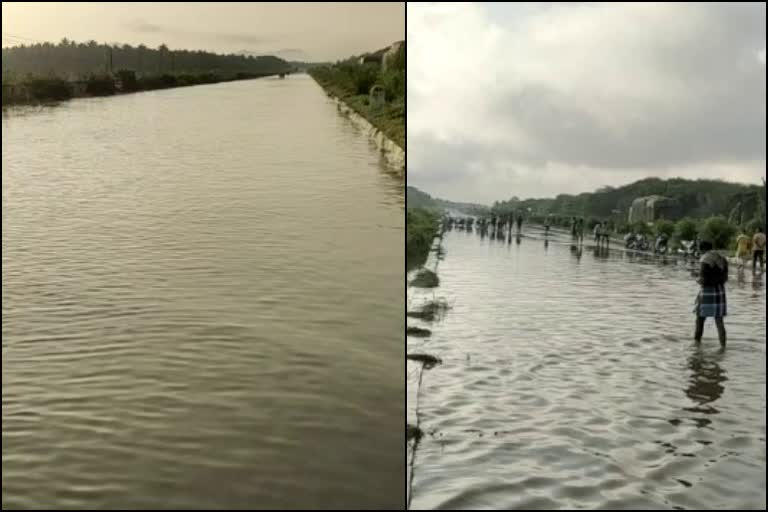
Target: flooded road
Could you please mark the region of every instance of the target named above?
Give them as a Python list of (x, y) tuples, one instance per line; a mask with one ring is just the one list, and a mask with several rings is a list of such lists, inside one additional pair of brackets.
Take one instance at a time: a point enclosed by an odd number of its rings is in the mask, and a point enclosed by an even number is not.
[(697, 287), (686, 264), (616, 251), (596, 253), (587, 241), (581, 254), (571, 252), (566, 234), (554, 235), (547, 247), (536, 227), (525, 227), (520, 243), (495, 240), (460, 231), (447, 232), (444, 239), (445, 259), (438, 264), (439, 288), (410, 291), (409, 311), (425, 301), (443, 297), (452, 307), (441, 321), (429, 323), (409, 318), (409, 325), (432, 329), (429, 338), (408, 338), (408, 353), (427, 353), (442, 359), (442, 364), (421, 373), (417, 365), (409, 362), (408, 423), (418, 422), (424, 433), (413, 460), (412, 509), (562, 509), (574, 508), (627, 509), (764, 509), (766, 470), (765, 278), (753, 280), (750, 272), (740, 280), (733, 268), (729, 284), (728, 349), (721, 354), (714, 325), (707, 323), (701, 348), (693, 345), (693, 301)]
[(403, 342), (404, 194), (402, 181), (388, 174), (371, 142), (336, 112), (337, 108), (309, 76), (291, 76), (72, 101), (55, 107), (14, 110), (4, 113), (2, 143), (2, 508), (299, 508), (316, 506), (346, 508), (403, 508)]

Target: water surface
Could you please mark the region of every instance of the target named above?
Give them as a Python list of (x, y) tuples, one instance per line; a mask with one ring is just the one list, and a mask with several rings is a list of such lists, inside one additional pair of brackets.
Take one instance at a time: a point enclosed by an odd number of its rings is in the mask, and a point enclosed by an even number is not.
[[(442, 357), (443, 365), (424, 371), (418, 392), (418, 366), (409, 363), (409, 422), (418, 422), (426, 434), (417, 447), (413, 466), (412, 509), (565, 509), (572, 508), (629, 509), (764, 509), (766, 470), (765, 292), (764, 277), (732, 274), (728, 287), (728, 350), (720, 352), (714, 325), (707, 323), (701, 348), (693, 345), (693, 301), (697, 288), (687, 264), (616, 251), (597, 251), (587, 243), (582, 253), (572, 251), (565, 234), (555, 234), (546, 246), (540, 229), (526, 226), (520, 242), (495, 240), (461, 231), (447, 232), (443, 245), (447, 256), (438, 264), (439, 288), (410, 292), (411, 309), (434, 297), (445, 298), (453, 306), (441, 322), (430, 324), (431, 337), (408, 339), (408, 350)], [(409, 325), (426, 325), (410, 318)]]
[(67, 102), (52, 108), (13, 109), (3, 115), (2, 156), (2, 508), (90, 508), (403, 507), (403, 441), (403, 185), (388, 173), (368, 138), (360, 134), (308, 76), (293, 76), (284, 80), (262, 79)]

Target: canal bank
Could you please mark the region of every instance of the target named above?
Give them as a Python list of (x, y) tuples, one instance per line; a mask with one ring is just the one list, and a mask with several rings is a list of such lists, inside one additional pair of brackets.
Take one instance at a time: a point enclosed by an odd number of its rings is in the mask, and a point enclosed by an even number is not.
[(340, 112), (344, 115), (349, 117), (350, 121), (368, 136), (375, 144), (377, 148), (390, 166), (394, 168), (400, 176), (404, 176), (405, 172), (405, 151), (397, 144), (386, 136), (383, 131), (376, 127), (369, 121), (359, 113), (352, 108), (340, 98), (328, 93), (329, 96), (335, 101)]
[(443, 362), (433, 354), (430, 346), (431, 328), (437, 322), (441, 321), (449, 307), (448, 303), (436, 295), (439, 286), (438, 265), (443, 256), (442, 243), (442, 224), (439, 224), (423, 263), (406, 274), (407, 288), (407, 357), (406, 454), (407, 470), (406, 474), (407, 506), (410, 507), (415, 464), (419, 445), (425, 433), (421, 424), (419, 412), (419, 394), (425, 371), (431, 370)]
[(405, 73), (404, 46), (398, 46), (396, 62), (391, 62), (389, 66), (381, 63), (359, 64), (350, 61), (331, 66), (321, 66), (310, 69), (308, 73), (337, 104), (340, 111), (347, 116), (372, 139), (385, 158), (401, 175), (405, 175)]
[(399, 176), (404, 177), (406, 160), (405, 153), (402, 147), (389, 138), (381, 129), (376, 127), (363, 115), (348, 104), (340, 97), (334, 94), (331, 89), (313, 77), (317, 83), (336, 104), (340, 113), (345, 116), (359, 129), (371, 139), (389, 166), (393, 168)]

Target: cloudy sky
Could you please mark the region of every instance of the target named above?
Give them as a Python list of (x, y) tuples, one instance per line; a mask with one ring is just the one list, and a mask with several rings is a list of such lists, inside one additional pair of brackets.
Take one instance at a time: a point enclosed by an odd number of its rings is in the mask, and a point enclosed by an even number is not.
[(380, 48), (405, 37), (405, 8), (402, 2), (382, 3), (271, 3), (267, 2), (239, 3), (74, 3), (63, 2), (42, 3), (2, 2), (2, 45), (6, 46), (27, 40), (58, 41), (64, 37), (74, 40), (139, 44), (155, 47), (165, 42), (170, 48), (208, 50), (227, 53), (232, 52), (278, 53), (285, 57), (319, 61), (334, 60)]
[(609, 185), (616, 186), (649, 176), (723, 179), (759, 183), (766, 166), (766, 3), (742, 4), (507, 4), (407, 4), (408, 75), (408, 182), (433, 195), (448, 199), (490, 203), (511, 197), (549, 197), (562, 193), (578, 193)]

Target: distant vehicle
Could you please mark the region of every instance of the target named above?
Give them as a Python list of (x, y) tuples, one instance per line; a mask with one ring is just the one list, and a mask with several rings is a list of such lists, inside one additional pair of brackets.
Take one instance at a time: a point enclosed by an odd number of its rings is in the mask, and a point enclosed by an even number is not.
[(650, 251), (651, 245), (644, 235), (640, 234), (630, 233), (624, 237), (625, 244), (625, 248), (633, 250), (644, 251)]
[(697, 258), (700, 256), (700, 252), (698, 246), (697, 240), (681, 240), (682, 247), (678, 250), (683, 256), (688, 257), (692, 257)]

